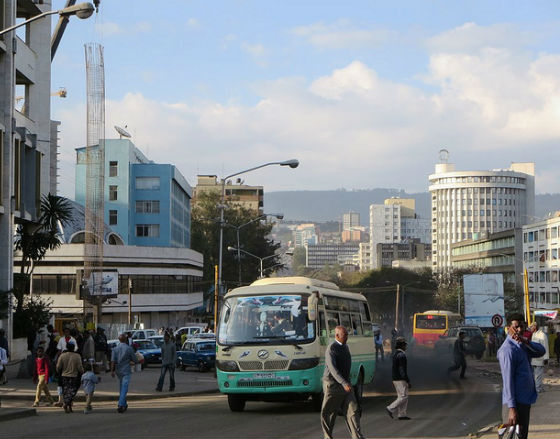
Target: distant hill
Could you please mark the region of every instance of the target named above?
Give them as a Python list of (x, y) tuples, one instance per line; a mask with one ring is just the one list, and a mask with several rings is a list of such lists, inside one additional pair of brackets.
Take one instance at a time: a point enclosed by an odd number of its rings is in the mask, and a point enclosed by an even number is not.
[[(378, 188), (365, 190), (346, 190), (342, 189), (322, 191), (293, 191), (265, 192), (264, 197), (265, 212), (269, 213), (276, 212), (284, 212), (284, 219), (290, 221), (302, 221), (323, 222), (331, 220), (341, 220), (343, 214), (351, 210), (360, 213), (361, 224), (365, 226), (369, 225), (369, 204), (382, 204), (384, 200), (391, 197), (412, 198), (416, 199), (416, 211), (422, 218), (429, 218), (431, 214), (430, 203), (430, 196), (428, 192), (409, 194), (403, 190)], [(560, 209), (560, 194), (538, 194), (536, 198), (535, 216), (544, 217), (549, 213)]]

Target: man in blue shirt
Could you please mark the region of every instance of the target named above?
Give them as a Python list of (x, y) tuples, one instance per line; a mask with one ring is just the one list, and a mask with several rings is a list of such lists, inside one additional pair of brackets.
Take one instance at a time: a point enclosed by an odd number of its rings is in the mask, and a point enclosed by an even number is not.
[(138, 360), (132, 347), (128, 345), (127, 335), (122, 333), (119, 337), (120, 344), (112, 350), (111, 361), (111, 374), (114, 379), (115, 375), (115, 371), (119, 381), (119, 386), (120, 392), (117, 412), (122, 413), (128, 408), (126, 400), (131, 374), (131, 370), (130, 363), (137, 364)]
[(526, 439), (528, 435), (531, 405), (536, 402), (537, 395), (530, 358), (539, 358), (546, 352), (541, 345), (530, 341), (522, 335), (525, 328), (525, 323), (522, 315), (517, 314), (508, 317), (508, 335), (497, 354), (500, 365), (503, 381), (502, 402), (504, 406), (504, 424), (509, 425), (520, 425), (519, 439)]

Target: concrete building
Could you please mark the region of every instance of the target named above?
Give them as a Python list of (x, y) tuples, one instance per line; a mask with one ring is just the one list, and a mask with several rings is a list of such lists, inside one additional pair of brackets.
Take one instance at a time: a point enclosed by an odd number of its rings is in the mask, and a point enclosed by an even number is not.
[(395, 243), (378, 243), (375, 250), (377, 254), (375, 259), (379, 262), (376, 268), (387, 267), (393, 267), (393, 261), (418, 261), (424, 264), (427, 259), (431, 259), (431, 248), (430, 244), (425, 244), (416, 240), (414, 241), (410, 241)]
[(345, 244), (325, 244), (309, 245), (305, 247), (306, 251), (306, 266), (310, 268), (319, 269), (327, 265), (336, 265), (353, 264), (355, 255), (359, 252), (359, 243), (347, 243)]
[[(426, 219), (419, 218), (415, 212), (415, 200), (393, 197), (384, 201), (384, 204), (374, 204), (370, 205), (370, 244), (372, 249), (376, 249), (378, 244), (391, 244), (417, 240), (426, 244), (430, 242), (430, 222)], [(377, 259), (378, 255), (378, 251), (372, 251), (372, 256), (371, 267), (376, 268), (382, 267), (382, 263)]]
[(447, 271), (452, 267), (451, 256), (451, 244), (470, 239), (476, 239), (497, 232), (522, 226), (534, 215), (535, 194), (534, 177), (534, 163), (512, 163), (508, 169), (496, 169), (489, 171), (457, 171), (452, 163), (438, 163), (435, 168), (435, 173), (429, 176), (432, 205), (432, 268), (436, 271)]
[[(51, 121), (50, 107), (51, 93), (51, 20), (47, 18), (37, 20), (0, 37), (0, 261), (0, 292), (10, 291), (13, 285), (13, 239), (14, 223), (31, 224), (38, 219), (41, 196), (56, 192), (56, 171), (57, 123)], [(51, 9), (50, 1), (41, 2), (28, 0), (2, 0), (0, 4), (0, 28), (4, 29)], [(0, 326), (10, 327), (10, 322), (0, 321)], [(7, 337), (12, 338), (10, 329)]]
[(349, 211), (348, 213), (344, 213), (342, 217), (343, 224), (342, 225), (342, 229), (343, 231), (350, 230), (355, 227), (359, 227), (360, 225), (360, 214), (357, 212)]
[(366, 232), (366, 228), (361, 226), (354, 226), (349, 229), (342, 231), (341, 235), (341, 239), (342, 243), (351, 242), (363, 242), (368, 239), (368, 235)]
[[(263, 186), (252, 186), (243, 184), (242, 180), (238, 179), (236, 184), (230, 180), (226, 181), (225, 192), (226, 199), (230, 201), (234, 204), (253, 211), (258, 215), (263, 213), (263, 205), (264, 193)], [(216, 175), (197, 175), (197, 183), (193, 193), (193, 203), (196, 204), (196, 199), (199, 194), (209, 192), (220, 193), (222, 188), (221, 183)]]
[[(190, 247), (191, 200), (192, 190), (187, 181), (174, 165), (153, 163), (128, 139), (106, 139), (105, 144), (105, 220), (127, 245), (158, 247)], [(79, 204), (86, 205), (86, 148), (77, 148), (75, 199)]]
[[(193, 309), (202, 306), (203, 296), (201, 281), (202, 275), (203, 258), (201, 254), (189, 248), (137, 246), (123, 245), (123, 240), (109, 225), (105, 225), (103, 241), (104, 245), (104, 272), (116, 273), (118, 277), (118, 297), (107, 300), (101, 307), (100, 324), (128, 324), (128, 313), (130, 308), (132, 323), (143, 323), (146, 328), (166, 326), (181, 326), (190, 321), (190, 314)], [(75, 320), (81, 322), (89, 308), (79, 296), (80, 275), (84, 265), (85, 208), (77, 203), (73, 203), (72, 222), (61, 229), (60, 234), (63, 243), (58, 249), (48, 252), (43, 260), (36, 264), (32, 278), (33, 293), (52, 301), (51, 312), (54, 320)], [(16, 254), (14, 271), (19, 270), (21, 255)], [(128, 289), (129, 279), (132, 283), (132, 292), (129, 296)]]
[(360, 271), (366, 271), (372, 269), (371, 262), (371, 244), (368, 242), (359, 242), (358, 259), (358, 263)]
[(297, 225), (293, 231), (293, 237), (294, 247), (303, 247), (307, 245), (314, 245), (318, 243), (318, 238), (316, 232), (315, 224), (311, 223), (301, 224)]
[(477, 239), (470, 239), (451, 244), (451, 260), (452, 268), (462, 270), (470, 269), (483, 271), (485, 273), (503, 273), (504, 284), (512, 284), (515, 295), (509, 299), (515, 299), (517, 308), (522, 307), (523, 277), (522, 244), (522, 228), (517, 228), (489, 234), (485, 237)]
[(560, 309), (560, 212), (556, 212), (554, 217), (541, 221), (523, 226), (523, 265), (528, 273), (529, 292), (531, 309)]

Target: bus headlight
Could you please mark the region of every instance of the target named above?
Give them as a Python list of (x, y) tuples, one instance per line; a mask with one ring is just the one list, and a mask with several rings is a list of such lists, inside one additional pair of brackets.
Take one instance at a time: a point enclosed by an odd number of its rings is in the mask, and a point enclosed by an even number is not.
[(217, 369), (228, 372), (238, 372), (239, 368), (236, 362), (231, 360), (223, 361), (217, 360), (215, 364)]
[(316, 367), (319, 363), (319, 358), (315, 357), (314, 358), (296, 359), (292, 360), (289, 367), (289, 370), (297, 370), (310, 369)]

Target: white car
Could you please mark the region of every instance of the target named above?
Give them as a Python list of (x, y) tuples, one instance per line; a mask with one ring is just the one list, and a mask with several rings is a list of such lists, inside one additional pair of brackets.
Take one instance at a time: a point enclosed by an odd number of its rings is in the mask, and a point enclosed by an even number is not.
[(131, 331), (132, 333), (132, 340), (140, 340), (140, 339), (144, 340), (149, 338), (150, 337), (158, 335), (158, 331), (154, 329), (141, 329), (139, 330), (135, 330)]
[(176, 336), (174, 337), (180, 337), (184, 334), (186, 334), (188, 339), (189, 338), (197, 334), (202, 334), (206, 325), (202, 325), (196, 326), (192, 325), (194, 326), (190, 326), (182, 327), (175, 331), (174, 335)]

